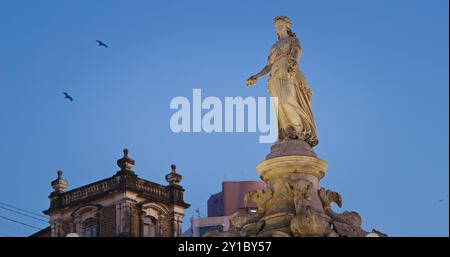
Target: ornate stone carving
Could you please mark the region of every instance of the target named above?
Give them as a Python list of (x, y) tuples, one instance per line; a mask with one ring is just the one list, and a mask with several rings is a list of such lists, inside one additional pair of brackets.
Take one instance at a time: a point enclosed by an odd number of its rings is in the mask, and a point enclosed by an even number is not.
[(341, 236), (356, 236), (358, 237), (365, 236), (369, 233), (361, 229), (362, 222), (361, 218), (359, 214), (355, 212), (344, 211), (344, 212), (339, 214), (334, 212), (331, 207), (331, 205), (334, 201), (339, 207), (342, 207), (342, 199), (340, 195), (341, 194), (322, 188), (319, 191), (319, 195), (324, 208), (325, 212), (332, 220), (333, 227), (337, 234)]
[(278, 140), (275, 144), (271, 146), (271, 152), (266, 156), (266, 160), (269, 159), (277, 157), (295, 155), (309, 156), (313, 157), (317, 157), (317, 155), (313, 152), (312, 148), (309, 144), (302, 140), (295, 140), (291, 139), (287, 138), (289, 139)]
[(64, 191), (68, 184), (68, 181), (62, 178), (63, 172), (60, 170), (58, 170), (57, 173), (57, 179), (51, 182), (51, 185), (54, 190), (55, 193), (64, 193)]
[(135, 165), (135, 161), (132, 159), (128, 157), (128, 150), (126, 147), (123, 151), (124, 156), (121, 159), (117, 160), (117, 164), (121, 169), (121, 171), (131, 171), (131, 168)]
[(173, 164), (171, 166), (171, 172), (165, 176), (167, 182), (172, 185), (179, 185), (180, 181), (182, 180), (182, 176), (176, 172), (176, 166), (177, 165)]
[(263, 211), (265, 211), (267, 206), (267, 204), (272, 197), (273, 197), (273, 193), (271, 189), (267, 189), (261, 190), (263, 189), (258, 189), (258, 190), (247, 192), (244, 197), (244, 204), (246, 208), (250, 202), (256, 203), (259, 209)]
[(292, 220), (290, 224), (290, 228), (294, 236), (301, 237), (310, 237), (325, 236), (331, 228), (330, 223), (328, 218), (315, 211), (313, 211), (309, 205), (304, 205)]
[[(255, 203), (258, 208), (256, 212), (249, 212), (245, 210), (239, 210), (230, 217), (230, 231), (210, 233), (206, 236), (246, 236), (305, 237), (313, 236), (326, 237), (364, 237), (370, 234), (361, 228), (362, 220), (358, 213), (346, 211), (340, 214), (333, 211), (331, 205), (335, 202), (340, 208), (342, 204), (342, 198), (338, 193), (322, 188), (318, 189), (319, 180), (324, 176), (327, 166), (325, 162), (315, 157), (307, 156), (284, 156), (267, 159), (257, 166), (257, 170), (261, 177), (267, 184), (268, 188), (264, 190), (257, 190), (249, 192), (245, 195), (244, 201), (246, 205), (250, 202)], [(369, 236), (387, 236), (374, 230)]]

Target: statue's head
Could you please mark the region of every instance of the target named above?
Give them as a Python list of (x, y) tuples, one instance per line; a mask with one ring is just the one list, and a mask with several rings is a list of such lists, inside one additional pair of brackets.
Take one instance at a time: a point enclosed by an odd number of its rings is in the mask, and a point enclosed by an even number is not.
[(296, 37), (295, 33), (292, 32), (291, 27), (291, 22), (289, 18), (285, 16), (277, 16), (276, 18), (275, 16), (273, 23), (275, 27), (276, 32), (278, 39), (283, 38), (287, 36)]

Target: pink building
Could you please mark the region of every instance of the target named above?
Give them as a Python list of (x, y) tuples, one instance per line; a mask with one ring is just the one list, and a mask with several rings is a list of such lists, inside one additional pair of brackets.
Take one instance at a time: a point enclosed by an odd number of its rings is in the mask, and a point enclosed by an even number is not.
[[(244, 203), (244, 196), (247, 192), (259, 189), (265, 189), (266, 187), (265, 183), (261, 181), (238, 181), (234, 182), (231, 181), (227, 182), (222, 182), (222, 191), (211, 196), (208, 200), (208, 217), (227, 216), (232, 214), (239, 209), (245, 208)], [(248, 207), (251, 208), (257, 207), (251, 202)]]
[(250, 211), (257, 208), (253, 203), (249, 203), (248, 209), (244, 207), (244, 196), (247, 192), (260, 189), (266, 189), (265, 183), (261, 181), (240, 181), (230, 182), (222, 182), (222, 191), (218, 193), (211, 195), (208, 201), (208, 217), (204, 218), (191, 218), (191, 227), (181, 235), (184, 237), (201, 237), (206, 233), (210, 231), (224, 231), (228, 230), (230, 225), (229, 220), (230, 216), (236, 211), (240, 209), (246, 209)]

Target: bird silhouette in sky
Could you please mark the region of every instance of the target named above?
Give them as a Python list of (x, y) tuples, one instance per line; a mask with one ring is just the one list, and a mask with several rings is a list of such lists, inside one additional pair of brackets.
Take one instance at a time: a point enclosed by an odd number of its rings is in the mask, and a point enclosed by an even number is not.
[(439, 200), (439, 202), (443, 202), (445, 200), (443, 198)]
[(96, 40), (96, 41), (98, 44), (98, 46), (102, 46), (106, 48), (108, 48), (108, 46), (106, 44), (99, 40)]
[(69, 95), (67, 94), (69, 93), (64, 92), (62, 93), (66, 96), (63, 98), (67, 99), (66, 98), (70, 100), (71, 101), (73, 101), (73, 98)]

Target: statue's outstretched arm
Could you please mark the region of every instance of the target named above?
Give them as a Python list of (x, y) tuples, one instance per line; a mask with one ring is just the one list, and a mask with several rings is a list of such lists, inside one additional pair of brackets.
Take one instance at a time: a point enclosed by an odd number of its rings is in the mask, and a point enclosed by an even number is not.
[(270, 72), (271, 68), (270, 64), (267, 64), (260, 72), (252, 76), (246, 81), (246, 85), (249, 86), (255, 85), (258, 78), (263, 76)]
[(260, 72), (254, 75), (255, 77), (256, 75), (256, 78), (262, 77), (263, 76), (270, 72), (271, 67), (268, 65), (266, 65)]

